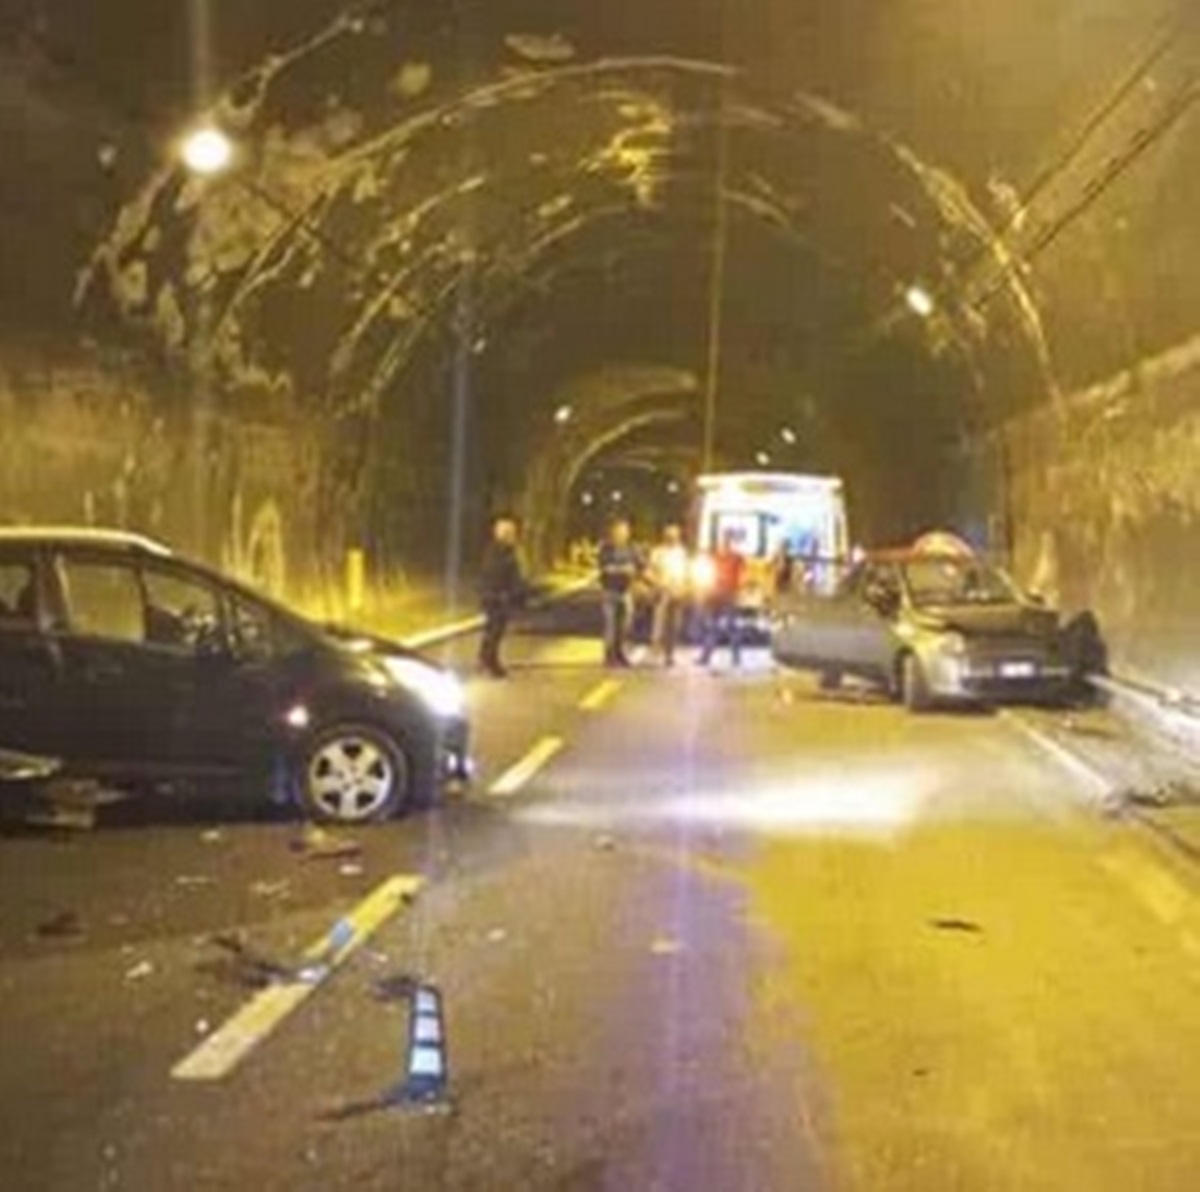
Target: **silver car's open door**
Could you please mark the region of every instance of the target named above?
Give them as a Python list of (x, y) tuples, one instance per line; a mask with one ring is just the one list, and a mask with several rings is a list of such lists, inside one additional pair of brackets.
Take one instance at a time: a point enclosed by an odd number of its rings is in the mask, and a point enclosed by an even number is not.
[(851, 570), (837, 585), (807, 583), (803, 577), (778, 599), (773, 623), (772, 652), (778, 661), (787, 665), (833, 672), (872, 674), (886, 670), (892, 646), (892, 635), (888, 621), (867, 598), (869, 577), (865, 567)]

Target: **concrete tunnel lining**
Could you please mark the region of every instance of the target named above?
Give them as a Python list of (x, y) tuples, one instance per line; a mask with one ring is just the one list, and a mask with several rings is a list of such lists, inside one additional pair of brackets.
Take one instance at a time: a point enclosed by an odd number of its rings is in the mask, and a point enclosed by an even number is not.
[[(334, 506), (361, 506), (365, 449), (352, 443), (376, 441), (389, 406), (414, 402), (403, 373), (431, 338), (444, 355), (465, 283), (471, 287), (471, 305), (501, 327), (520, 278), (541, 265), (549, 288), (592, 223), (657, 209), (667, 222), (692, 199), (702, 210), (715, 199), (703, 157), (719, 127), (735, 144), (749, 143), (747, 179), (734, 178), (726, 189), (735, 207), (810, 251), (828, 279), (862, 274), (880, 311), (912, 278), (953, 272), (948, 246), (971, 263), (1004, 252), (953, 180), (824, 101), (801, 95), (770, 103), (725, 92), (746, 80), (717, 64), (651, 59), (566, 67), (474, 89), (358, 144), (347, 129), (284, 133), (270, 110), (270, 86), (257, 91), (254, 112), (242, 107), (234, 119), (248, 138), (261, 126), (262, 152), (243, 166), (254, 178), (214, 186), (163, 174), (131, 207), (95, 261), (92, 282), (104, 278), (124, 315), (149, 325), (173, 350), (198, 352), (221, 389), (261, 403), (264, 392), (335, 424), (343, 443), (343, 480), (331, 488)], [(491, 143), (507, 144), (515, 128), (535, 145), (541, 109), (569, 107), (599, 116), (598, 124), (557, 168), (543, 168), (529, 195), (529, 168), (515, 176), (507, 158), (481, 168)], [(1017, 349), (1031, 363), (1016, 370), (1022, 386), (1000, 400), (1028, 401), (1031, 389), (1047, 386), (1043, 345), (1033, 305), (1015, 278), (1000, 323), (1018, 326)], [(805, 146), (814, 163), (838, 163), (889, 188), (849, 220), (835, 181), (813, 169), (797, 183), (765, 176), (763, 162), (803, 160)], [(985, 382), (995, 354), (1012, 355), (1012, 326), (992, 337), (989, 323), (949, 309), (940, 331)], [(902, 264), (872, 258), (870, 245), (895, 241), (895, 208), (912, 206), (924, 204), (913, 220), (930, 228), (921, 239), (904, 228)], [(405, 167), (429, 158), (443, 168), (434, 187), (411, 194)], [(456, 159), (440, 147), (446, 141), (469, 143)], [(721, 118), (713, 118), (714, 88), (719, 90)]]
[[(706, 112), (711, 123), (712, 75), (722, 78), (737, 123), (735, 161), (756, 155), (758, 140), (791, 140), (790, 160), (816, 162), (832, 193), (838, 170), (829, 170), (830, 157), (812, 149), (821, 140), (872, 146), (902, 163), (904, 198), (896, 204), (908, 215), (928, 208), (939, 213), (926, 224), (933, 234), (928, 259), (942, 265), (957, 269), (981, 253), (988, 264), (980, 285), (998, 272), (1017, 285), (1006, 288), (1001, 301), (988, 304), (983, 321), (949, 303), (953, 317), (938, 333), (941, 343), (898, 345), (888, 340), (888, 351), (863, 368), (866, 387), (892, 380), (898, 368), (914, 386), (924, 374), (948, 391), (956, 387), (986, 399), (961, 422), (962, 450), (976, 459), (1006, 460), (1006, 469), (1016, 481), (1009, 515), (1021, 526), (1017, 552), (1028, 559), (1048, 528), (1073, 543), (1058, 550), (1072, 576), (1060, 586), (1085, 601), (1094, 593), (1117, 612), (1148, 606), (1144, 583), (1135, 573), (1146, 566), (1129, 545), (1138, 535), (1127, 528), (1152, 515), (1162, 521), (1162, 533), (1188, 534), (1190, 499), (1178, 477), (1186, 472), (1167, 461), (1190, 440), (1189, 373), (1164, 376), (1154, 370), (1132, 370), (1131, 397), (1156, 429), (1133, 424), (1137, 436), (1148, 439), (1138, 464), (1140, 480), (1120, 463), (1133, 450), (1128, 434), (1123, 442), (1106, 434), (1090, 435), (1104, 452), (1105, 492), (1091, 484), (1085, 470), (1052, 457), (1071, 452), (1079, 430), (1089, 430), (1083, 406), (1062, 395), (1054, 405), (1042, 405), (1058, 386), (1049, 365), (1050, 350), (1037, 322), (1043, 313), (1058, 336), (1053, 346), (1056, 360), (1066, 348), (1074, 350), (1069, 384), (1079, 384), (1079, 345), (1097, 342), (1096, 328), (1120, 314), (1119, 303), (1146, 292), (1144, 283), (1124, 296), (1115, 272), (1132, 269), (1132, 232), (1119, 260), (1105, 260), (1105, 234), (1128, 218), (1141, 243), (1174, 209), (1156, 196), (1185, 193), (1176, 183), (1189, 177), (1189, 141), (1179, 137), (1155, 156), (1142, 186), (1108, 200), (1079, 225), (1086, 236), (1073, 235), (1070, 253), (1056, 253), (1053, 270), (1030, 274), (1020, 252), (1033, 235), (1007, 237), (1012, 256), (1007, 263), (997, 259), (1005, 251), (975, 206), (982, 201), (1007, 233), (1010, 210), (991, 190), (993, 179), (980, 176), (978, 154), (946, 152), (946, 139), (928, 135), (937, 121), (903, 121), (904, 141), (873, 132), (869, 120), (855, 121), (838, 108), (795, 98), (788, 83), (773, 91), (758, 66), (741, 73), (686, 58), (629, 59), (567, 67), (526, 64), (520, 77), (499, 78), (502, 70), (512, 70), (478, 43), (473, 63), (446, 77), (443, 60), (433, 62), (434, 87), (396, 103), (373, 102), (384, 89), (371, 71), (355, 71), (356, 78), (347, 86), (353, 55), (335, 45), (339, 35), (302, 41), (264, 61), (252, 85), (239, 89), (235, 123), (262, 152), (249, 166), (266, 193), (284, 196), (283, 208), (269, 217), (241, 192), (227, 192), (223, 207), (212, 190), (203, 201), (220, 236), (198, 235), (187, 211), (174, 211), (181, 194), (178, 178), (165, 174), (131, 207), (97, 259), (87, 306), (103, 315), (98, 298), (109, 277), (118, 279), (118, 290), (134, 325), (141, 323), (175, 360), (174, 399), (181, 412), (191, 398), (190, 367), (197, 363), (209, 365), (217, 416), (231, 429), (213, 448), (232, 477), (244, 466), (248, 507), (258, 500), (248, 494), (258, 486), (288, 512), (283, 532), (288, 556), (302, 568), (313, 551), (335, 554), (340, 543), (298, 533), (299, 512), (283, 484), (249, 454), (232, 468), (224, 462), (228, 443), (252, 424), (275, 422), (283, 439), (294, 439), (293, 453), (303, 457), (309, 491), (320, 491), (322, 516), (335, 518), (346, 538), (398, 544), (401, 553), (410, 550), (410, 527), (393, 520), (389, 509), (421, 486), (414, 472), (401, 489), (380, 493), (378, 471), (369, 474), (375, 445), (395, 435), (398, 414), (413, 418), (413, 435), (436, 432), (446, 387), (430, 365), (454, 337), (449, 311), (459, 303), (464, 275), (486, 283), (471, 297), (474, 310), (495, 332), (471, 368), (488, 408), (505, 406), (504, 415), (515, 437), (547, 412), (543, 404), (569, 377), (538, 360), (536, 369), (522, 374), (519, 356), (499, 350), (512, 315), (527, 295), (512, 281), (537, 275), (552, 296), (574, 265), (595, 216), (604, 209), (615, 225), (646, 210), (644, 199), (661, 200), (654, 187), (667, 179), (678, 184), (660, 204), (667, 219), (691, 205), (699, 210), (707, 163), (702, 154), (689, 156), (670, 145), (665, 173), (646, 172), (643, 150), (660, 148), (661, 142), (602, 136), (599, 121), (589, 129), (599, 144), (636, 151), (624, 159), (625, 172), (602, 172), (578, 184), (566, 159), (578, 164), (586, 153), (563, 153), (562, 169), (527, 169), (548, 187), (528, 194), (551, 203), (567, 194), (575, 205), (549, 209), (530, 198), (505, 228), (494, 210), (521, 193), (517, 180), (493, 179), (495, 185), (471, 186), (471, 155), (500, 128), (512, 134), (513, 161), (530, 162), (520, 151), (523, 136), (549, 126), (554, 133), (574, 120), (589, 98), (586, 88), (572, 88), (567, 79), (626, 72), (612, 95), (642, 103), (639, 112), (692, 111), (701, 127)], [(836, 235), (794, 200), (813, 197), (811, 187), (770, 171), (765, 191), (741, 176), (727, 193), (744, 210), (756, 205), (760, 219), (817, 247), (829, 280), (846, 259), (865, 264), (854, 236)], [(402, 186), (379, 198), (398, 220), (360, 220), (363, 204), (354, 204), (348, 174), (336, 174), (359, 154), (367, 161), (386, 137), (399, 142), (407, 157), (405, 183), (412, 180), (414, 163), (450, 157), (437, 147), (457, 141), (462, 152), (453, 172), (415, 170), (428, 187), (422, 194)], [(356, 266), (367, 257), (356, 249), (391, 235), (414, 213), (411, 266), (402, 273), (403, 301), (387, 308), (386, 316), (358, 320), (369, 303), (369, 271), (330, 260), (327, 243), (351, 243), (355, 251), (346, 254)], [(1100, 336), (1106, 347), (1094, 367), (1102, 370), (1108, 360), (1151, 360), (1189, 330), (1187, 319), (1162, 296), (1128, 334)], [(199, 326), (197, 293), (231, 313), (211, 361), (189, 359), (189, 332)], [(1032, 477), (1070, 477), (1082, 494), (1066, 501), (1080, 525), (1053, 525), (1054, 491)], [(1160, 271), (1168, 263), (1162, 252), (1175, 245), (1171, 276), (1177, 276), (1189, 244), (1176, 220), (1155, 239)], [(1096, 552), (1121, 573), (1113, 597), (1087, 580), (1087, 551)], [(854, 410), (852, 386), (826, 395), (822, 416), (838, 415), (846, 427), (866, 409)], [(458, 217), (469, 207), (484, 213), (464, 258), (443, 233), (468, 223)], [(943, 159), (966, 171), (961, 182), (948, 170), (937, 170), (905, 147), (904, 140), (923, 151), (938, 145)], [(339, 340), (358, 327), (354, 349), (337, 358), (340, 368), (330, 368), (326, 336)], [(528, 376), (528, 389), (506, 403), (496, 396), (515, 375)], [(1165, 101), (1178, 78), (1182, 57), (1156, 80)], [(1157, 102), (1148, 90), (1125, 116), (1125, 129)], [(550, 107), (547, 98), (561, 109), (562, 124), (544, 126), (530, 114)], [(163, 381), (155, 380), (146, 406), (150, 426), (157, 425), (156, 404), (162, 400)], [(1056, 186), (1088, 182), (1086, 157)], [(1087, 305), (1089, 274), (1099, 264), (1100, 302)], [(663, 365), (694, 368), (695, 361), (664, 350)], [(164, 502), (148, 493), (127, 506), (155, 511)], [(971, 287), (955, 272), (946, 290), (969, 298)], [(951, 360), (954, 376), (922, 372), (927, 355), (941, 368)], [(132, 458), (138, 458), (163, 436), (158, 430), (144, 435)], [(853, 104), (863, 88), (825, 88)], [(415, 117), (429, 118), (421, 137), (404, 137), (403, 128), (415, 129)], [(370, 190), (378, 179), (373, 165), (355, 178)], [(905, 274), (913, 272), (913, 258), (883, 253), (894, 265), (903, 259)], [(1068, 318), (1087, 324), (1082, 339), (1063, 325)], [(174, 408), (165, 411), (167, 439), (174, 445)], [(1048, 428), (1052, 449), (1028, 429), (1034, 425)], [(432, 469), (442, 445), (435, 435), (426, 461)], [(291, 359), (304, 345), (311, 345), (314, 361)], [(880, 201), (891, 192), (881, 181), (890, 170), (875, 175)], [(943, 235), (951, 228), (956, 245), (970, 244), (971, 252), (956, 251)], [(413, 334), (401, 343), (392, 323), (401, 322)], [(196, 543), (208, 552), (226, 550), (220, 541)], [(219, 509), (211, 520), (219, 535), (226, 520)], [(734, 388), (749, 375), (739, 371), (726, 380)], [(112, 335), (112, 323), (102, 317), (93, 324)], [(827, 117), (840, 127), (837, 136), (822, 126)], [(402, 456), (408, 449), (393, 439), (389, 449)], [(537, 301), (530, 301), (526, 317), (537, 318)], [(686, 216), (693, 230), (701, 226), (697, 213)], [(1089, 160), (1102, 161), (1103, 145), (1098, 145)], [(779, 111), (790, 109), (795, 118), (778, 121)], [(642, 351), (624, 353), (624, 358), (648, 359)], [(766, 394), (761, 409), (766, 410), (777, 395)], [(869, 290), (870, 269), (858, 273)], [(862, 108), (879, 118), (879, 104)], [(312, 272), (308, 289), (296, 283)], [(400, 459), (401, 471), (413, 471), (409, 461)], [(157, 246), (138, 239), (148, 231)], [(313, 233), (314, 227), (325, 234), (325, 245)], [(542, 235), (526, 234), (538, 222)], [(168, 522), (173, 528), (179, 521), (168, 511)], [(687, 175), (698, 180), (688, 191)], [(591, 106), (604, 107), (607, 95)], [(479, 81), (494, 70), (492, 82)], [(977, 498), (994, 502), (991, 492)]]

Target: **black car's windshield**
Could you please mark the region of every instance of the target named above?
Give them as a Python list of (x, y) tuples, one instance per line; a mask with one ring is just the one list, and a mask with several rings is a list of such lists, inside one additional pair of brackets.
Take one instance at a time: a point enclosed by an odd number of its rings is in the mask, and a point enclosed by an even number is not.
[(1009, 604), (1018, 600), (1018, 595), (1007, 577), (994, 567), (973, 559), (931, 558), (907, 562), (902, 565), (903, 576), (913, 604), (921, 607), (965, 604), (980, 605)]

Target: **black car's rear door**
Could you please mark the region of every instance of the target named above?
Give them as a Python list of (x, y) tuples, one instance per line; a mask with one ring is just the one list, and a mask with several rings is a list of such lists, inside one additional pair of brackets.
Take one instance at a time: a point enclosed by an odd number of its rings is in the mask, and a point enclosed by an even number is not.
[(141, 581), (135, 559), (83, 548), (70, 548), (57, 555), (55, 570), (63, 601), (63, 622), (58, 637), (62, 658), (64, 725), (70, 758), (107, 775), (149, 776), (171, 765), (173, 724), (180, 705), (177, 687), (180, 667), (188, 665), (174, 652), (155, 648), (148, 635), (148, 617)]
[(39, 556), (32, 548), (16, 545), (0, 548), (0, 749), (5, 747), (58, 755), (64, 745), (61, 709), (61, 661), (57, 643), (43, 632), (46, 620)]

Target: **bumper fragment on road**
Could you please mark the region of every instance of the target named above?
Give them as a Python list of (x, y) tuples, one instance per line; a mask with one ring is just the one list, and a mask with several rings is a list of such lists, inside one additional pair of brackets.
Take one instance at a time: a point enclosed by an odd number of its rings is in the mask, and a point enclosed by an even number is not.
[(217, 1081), (227, 1076), (293, 1013), (406, 903), (422, 886), (423, 878), (402, 875), (386, 880), (305, 951), (292, 979), (260, 992), (171, 1070), (172, 1078), (188, 1081)]
[(561, 737), (548, 736), (543, 738), (516, 764), (499, 777), (489, 788), (489, 794), (494, 797), (509, 797), (516, 794), (536, 776), (565, 746), (565, 742)]

